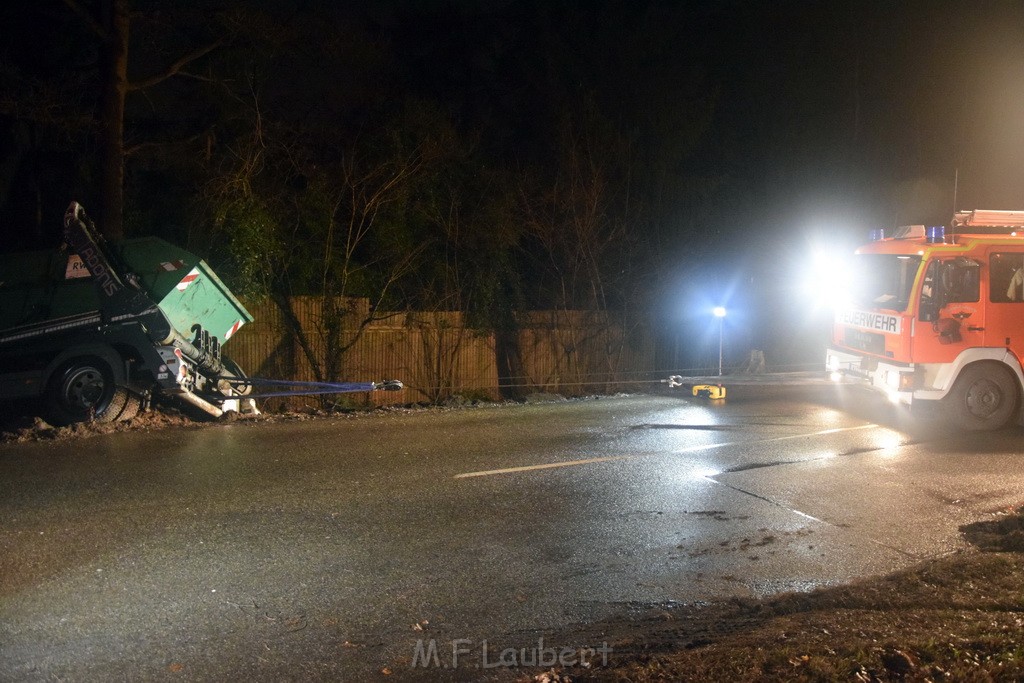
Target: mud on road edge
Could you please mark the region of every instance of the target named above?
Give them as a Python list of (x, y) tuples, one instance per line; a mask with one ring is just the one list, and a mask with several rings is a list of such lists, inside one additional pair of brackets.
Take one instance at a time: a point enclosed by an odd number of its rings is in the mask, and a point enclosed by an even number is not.
[(547, 393), (529, 394), (519, 401), (489, 401), (467, 400), (457, 395), (439, 403), (420, 403), (335, 409), (307, 408), (255, 414), (226, 413), (218, 418), (191, 415), (170, 404), (163, 404), (143, 412), (129, 420), (113, 422), (88, 422), (59, 427), (50, 424), (29, 407), (18, 411), (0, 411), (0, 444), (45, 441), (64, 441), (114, 433), (148, 431), (176, 428), (200, 429), (223, 424), (242, 423), (258, 424), (326, 419), (350, 419), (422, 412), (443, 412), (466, 409), (511, 407), (529, 404), (597, 400), (632, 395), (624, 393), (570, 397)]
[(736, 600), (704, 605), (661, 606), (561, 633), (547, 634), (551, 642), (606, 643), (613, 649), (607, 666), (547, 671), (525, 680), (546, 681), (897, 681), (1024, 680), (1024, 512), (1018, 508), (960, 528), (966, 539), (978, 548), (923, 562), (894, 574), (860, 580), (845, 585), (763, 599)]
[[(265, 412), (255, 415), (228, 413), (219, 418), (185, 412), (175, 402), (154, 398), (155, 405), (130, 420), (114, 422), (89, 422), (60, 427), (49, 424), (41, 415), (45, 411), (34, 402), (0, 405), (0, 444), (40, 441), (63, 441), (119, 432), (150, 431), (171, 428), (202, 428), (210, 425), (237, 422), (259, 423), (327, 418), (345, 418), (425, 411), (442, 411), (482, 407), (503, 407), (530, 404), (602, 399), (641, 394), (668, 396), (685, 400), (702, 401), (691, 397), (688, 386), (669, 388), (663, 381), (636, 384), (628, 391), (597, 395), (565, 396), (548, 392), (532, 392), (518, 400), (496, 401), (469, 399), (457, 394), (437, 403), (417, 403), (382, 406), (349, 406), (327, 409), (312, 407)], [(824, 380), (820, 373), (801, 372), (758, 375), (734, 375), (712, 378), (686, 378), (687, 382), (713, 382), (727, 386), (729, 402), (775, 398), (798, 398), (822, 401), (834, 400), (841, 386)]]

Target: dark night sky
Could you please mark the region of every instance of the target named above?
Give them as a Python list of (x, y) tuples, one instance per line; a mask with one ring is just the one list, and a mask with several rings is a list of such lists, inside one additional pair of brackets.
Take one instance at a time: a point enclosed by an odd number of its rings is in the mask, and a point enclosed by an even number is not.
[[(265, 84), (264, 96), (314, 112), (319, 103), (337, 100), (395, 102), (410, 94), (437, 103), (462, 130), (477, 135), (484, 157), (509, 169), (555, 166), (551, 142), (560, 104), (589, 102), (632, 137), (641, 155), (689, 184), (690, 193), (663, 195), (654, 227), (666, 261), (678, 263), (682, 280), (696, 272), (693, 255), (711, 264), (719, 290), (758, 263), (769, 278), (791, 267), (789, 259), (808, 243), (855, 243), (876, 225), (947, 222), (954, 206), (954, 178), (958, 176), (956, 208), (1024, 209), (1024, 2), (988, 0), (691, 1), (639, 0), (389, 0), (369, 3), (265, 0), (244, 6), (266, 8), (288, 23), (310, 16), (327, 17), (317, 36), (339, 36), (344, 67), (315, 73), (298, 53), (277, 54), (278, 78)], [(5, 4), (0, 13), (0, 83), (8, 83), (6, 66), (14, 63), (43, 80), (69, 67), (54, 61), (83, 36), (71, 30), (76, 20), (59, 0)], [(36, 174), (48, 177), (42, 195), (27, 191), (8, 116), (20, 95), (7, 89), (0, 104), (0, 209), (4, 249), (18, 245), (22, 221), (41, 204), (58, 217), (79, 167), (67, 149), (50, 157), (60, 163), (37, 165)], [(185, 82), (133, 98), (135, 111), (149, 112), (181, 97), (188, 115), (203, 106), (186, 99), (194, 83)], [(192, 40), (208, 39), (201, 26), (180, 33), (181, 42), (148, 63), (139, 49), (130, 68), (141, 74)], [(237, 0), (208, 0), (209, 10), (238, 8)], [(162, 7), (160, 0), (136, 0), (134, 7), (148, 11)], [(175, 126), (175, 117), (156, 118), (147, 125)]]
[[(571, 55), (560, 67), (579, 70), (580, 88), (594, 88), (607, 98), (623, 97), (642, 110), (644, 96), (657, 106), (658, 89), (674, 85), (658, 73), (676, 72), (679, 90), (702, 89), (716, 98), (714, 117), (698, 148), (708, 167), (737, 171), (736, 184), (748, 187), (747, 197), (731, 196), (723, 201), (745, 216), (762, 216), (771, 223), (808, 220), (827, 215), (860, 223), (945, 220), (952, 209), (954, 177), (959, 169), (958, 207), (1024, 207), (1024, 2), (903, 2), (514, 3), (397, 3), (399, 12), (381, 15), (385, 30), (392, 32), (414, 86), (466, 108), (495, 106), (503, 87), (546, 77), (538, 70), (552, 41)], [(518, 65), (488, 72), (486, 51), (497, 42)], [(401, 22), (410, 8), (434, 7), (433, 21)], [(525, 99), (519, 102), (526, 116), (544, 107)]]
[[(710, 214), (720, 223), (762, 223), (767, 226), (810, 225), (826, 220), (845, 225), (944, 221), (952, 209), (954, 177), (959, 170), (958, 207), (1024, 208), (1024, 3), (1007, 1), (953, 2), (931, 0), (814, 2), (808, 1), (628, 2), (608, 0), (557, 2), (391, 0), (387, 2), (335, 4), (338, 15), (357, 15), (393, 47), (401, 74), (395, 86), (441, 101), (467, 126), (485, 125), (485, 144), (507, 158), (535, 160), (545, 153), (543, 136), (536, 134), (551, 111), (546, 100), (554, 87), (595, 94), (601, 104), (656, 140), (672, 127), (656, 118), (666, 102), (713, 100), (713, 116), (680, 163), (725, 178)], [(9, 3), (5, 12), (5, 62), (63, 38), (50, 32), (60, 25), (38, 20), (66, 11), (57, 0), (43, 0), (32, 10)], [(298, 14), (316, 3), (268, 3)], [(304, 82), (299, 73), (292, 84), (303, 91), (331, 85)]]

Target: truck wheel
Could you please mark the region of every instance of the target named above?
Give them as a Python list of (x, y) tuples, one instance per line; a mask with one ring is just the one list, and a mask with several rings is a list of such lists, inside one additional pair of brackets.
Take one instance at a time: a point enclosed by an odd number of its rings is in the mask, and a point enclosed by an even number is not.
[(106, 422), (130, 419), (138, 413), (140, 406), (140, 398), (126, 388), (115, 384), (112, 371), (107, 362), (98, 357), (88, 356), (70, 360), (59, 368), (51, 377), (47, 390), (47, 399), (48, 416), (51, 422), (59, 426), (92, 420)]
[(945, 411), (948, 418), (961, 429), (970, 431), (993, 430), (1004, 427), (1016, 413), (1018, 406), (1018, 390), (1016, 380), (1009, 371), (998, 365), (990, 363), (969, 365), (962, 371), (949, 394), (944, 400)]

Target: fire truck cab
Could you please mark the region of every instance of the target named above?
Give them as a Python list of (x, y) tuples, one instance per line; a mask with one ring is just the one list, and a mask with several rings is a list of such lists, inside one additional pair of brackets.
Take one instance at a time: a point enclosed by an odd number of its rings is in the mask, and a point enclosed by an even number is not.
[(995, 430), (1021, 418), (1021, 401), (1024, 376), (1021, 359), (1024, 354), (1024, 211), (957, 211), (948, 227), (903, 226), (890, 235), (881, 229), (872, 232), (872, 242), (856, 250), (844, 303), (837, 307), (826, 365), (832, 379), (854, 378), (886, 394), (893, 402), (911, 405), (921, 401), (938, 401), (947, 419), (964, 430)]

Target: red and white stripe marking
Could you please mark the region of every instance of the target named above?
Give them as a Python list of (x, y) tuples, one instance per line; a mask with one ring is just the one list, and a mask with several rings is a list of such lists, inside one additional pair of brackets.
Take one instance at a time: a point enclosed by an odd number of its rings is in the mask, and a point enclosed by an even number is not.
[(228, 329), (224, 336), (224, 340), (227, 341), (232, 335), (238, 331), (238, 329), (244, 324), (240, 319), (234, 323), (230, 329)]
[(185, 291), (185, 289), (199, 278), (199, 272), (197, 268), (194, 268), (177, 284), (176, 289), (179, 291)]

